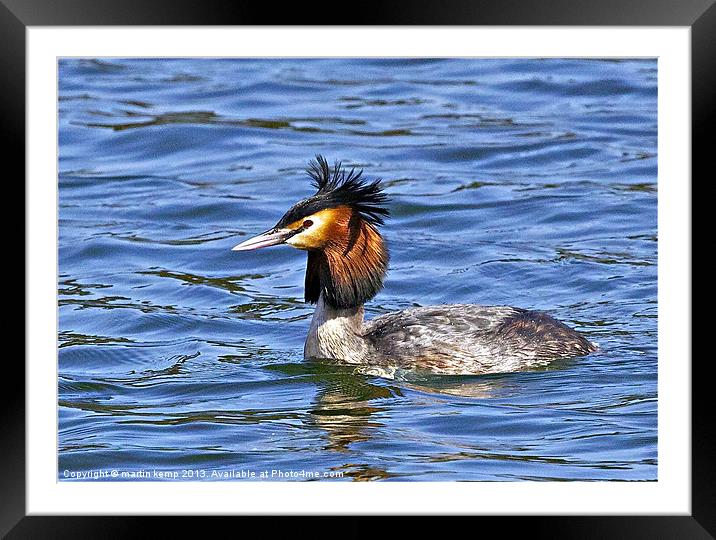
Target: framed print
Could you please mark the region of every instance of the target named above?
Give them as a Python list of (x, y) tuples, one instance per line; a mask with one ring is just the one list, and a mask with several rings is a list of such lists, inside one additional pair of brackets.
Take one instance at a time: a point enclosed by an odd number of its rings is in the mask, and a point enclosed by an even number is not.
[(242, 12), (221, 1), (209, 9), (186, 4), (140, 6), (3, 1), (5, 145), (26, 180), (26, 363), (9, 366), (17, 392), (6, 409), (4, 532), (11, 537), (95, 535), (111, 521), (128, 531), (150, 515), (352, 515), (516, 516), (539, 535), (573, 537), (576, 530), (709, 538), (714, 531), (710, 423), (698, 401), (707, 377), (692, 353), (691, 268), (694, 176), (705, 163), (705, 130), (713, 107), (715, 10), (711, 2), (627, 2), (611, 9), (580, 3), (540, 8), (469, 2), (361, 12), (349, 27), (287, 11), (272, 19), (261, 7)]

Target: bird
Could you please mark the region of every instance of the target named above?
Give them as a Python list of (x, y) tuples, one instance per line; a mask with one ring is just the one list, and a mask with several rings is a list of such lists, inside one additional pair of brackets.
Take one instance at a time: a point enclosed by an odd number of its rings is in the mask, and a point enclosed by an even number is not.
[(468, 303), (416, 307), (384, 314), (365, 321), (364, 305), (375, 297), (383, 287), (388, 269), (389, 255), (387, 245), (379, 229), (389, 215), (389, 200), (380, 179), (366, 180), (362, 170), (348, 169), (337, 160), (332, 167), (324, 156), (317, 155), (305, 169), (317, 192), (293, 205), (272, 228), (233, 247), (232, 251), (245, 251), (279, 245), (287, 245), (307, 252), (304, 292), (305, 301), (316, 305), (304, 347), (304, 359), (322, 360), (375, 368), (397, 369), (443, 375), (478, 375), (531, 370), (545, 366), (555, 360), (585, 356), (599, 347), (580, 333), (544, 312), (505, 305), (489, 306)]

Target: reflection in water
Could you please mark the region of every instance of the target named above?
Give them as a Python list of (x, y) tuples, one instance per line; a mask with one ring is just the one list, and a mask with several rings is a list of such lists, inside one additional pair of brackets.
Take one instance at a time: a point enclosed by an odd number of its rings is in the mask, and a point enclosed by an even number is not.
[(466, 381), (455, 380), (442, 382), (434, 381), (432, 386), (420, 385), (412, 383), (405, 383), (407, 387), (420, 392), (450, 395), (464, 397), (484, 399), (492, 398), (506, 395), (510, 387), (507, 383), (498, 379), (494, 379), (489, 381), (470, 380)]
[[(369, 368), (324, 364), (314, 361), (310, 361), (316, 368), (313, 377), (318, 389), (307, 423), (324, 431), (326, 439), (323, 449), (350, 455), (354, 444), (370, 441), (375, 433), (386, 427), (381, 420), (382, 413), (388, 411), (391, 402), (400, 402), (404, 396), (404, 390), (409, 390), (428, 396), (455, 396), (484, 399), (506, 394), (511, 386), (499, 376), (461, 377), (441, 377), (429, 374), (419, 375), (409, 372), (398, 372), (398, 382), (388, 385), (376, 384), (372, 378), (376, 374)], [(354, 480), (370, 480), (391, 478), (400, 476), (383, 468), (359, 463), (347, 462), (332, 469), (342, 471), (345, 476)], [(390, 377), (395, 380), (395, 370)]]
[(370, 384), (365, 378), (350, 374), (343, 374), (334, 377), (330, 380), (322, 380), (313, 406), (309, 411), (313, 423), (327, 432), (328, 440), (325, 448), (331, 450), (346, 451), (351, 443), (367, 440), (370, 436), (369, 432), (371, 428), (382, 427), (381, 423), (371, 416), (384, 410), (380, 405), (371, 403), (372, 400), (392, 398), (391, 388)]
[[(372, 384), (366, 376), (356, 373), (351, 367), (345, 367), (343, 371), (333, 371), (337, 366), (332, 366), (332, 370), (323, 374), (318, 381), (318, 389), (313, 405), (308, 411), (310, 415), (306, 423), (322, 430), (325, 434), (324, 450), (347, 454), (351, 454), (351, 445), (370, 440), (374, 430), (385, 427), (379, 418), (385, 407), (380, 405), (380, 401), (403, 396), (398, 388)], [(338, 466), (333, 466), (332, 470), (342, 472), (345, 477), (358, 481), (383, 479), (395, 476), (383, 468), (363, 463), (355, 463), (350, 461)]]

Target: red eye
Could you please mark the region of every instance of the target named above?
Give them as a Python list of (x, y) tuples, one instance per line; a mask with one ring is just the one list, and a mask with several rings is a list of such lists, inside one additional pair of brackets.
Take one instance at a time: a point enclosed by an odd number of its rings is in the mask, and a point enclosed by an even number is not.
[(312, 226), (313, 225), (313, 221), (311, 220), (306, 220), (303, 222), (303, 226), (304, 228), (308, 228)]

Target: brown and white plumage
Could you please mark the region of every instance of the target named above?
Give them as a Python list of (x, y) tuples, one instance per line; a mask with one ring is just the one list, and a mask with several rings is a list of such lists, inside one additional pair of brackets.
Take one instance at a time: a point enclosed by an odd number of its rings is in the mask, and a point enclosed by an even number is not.
[(332, 169), (324, 158), (318, 156), (309, 166), (308, 172), (318, 190), (316, 194), (294, 205), (273, 228), (236, 246), (233, 250), (242, 251), (285, 243), (308, 252), (305, 286), (305, 301), (317, 304), (304, 349), (305, 357), (336, 360), (359, 365), (422, 370), (443, 374), (477, 374), (519, 371), (544, 365), (555, 359), (582, 356), (596, 350), (596, 346), (579, 333), (544, 313), (507, 306), (486, 306), (463, 304), (422, 307), (386, 314), (365, 322), (363, 305), (377, 294), (383, 285), (389, 258), (385, 243), (378, 230), (388, 212), (385, 206), (387, 199), (378, 181), (367, 182), (362, 179), (362, 171), (345, 171), (338, 162)]

